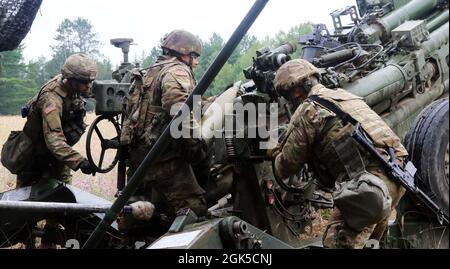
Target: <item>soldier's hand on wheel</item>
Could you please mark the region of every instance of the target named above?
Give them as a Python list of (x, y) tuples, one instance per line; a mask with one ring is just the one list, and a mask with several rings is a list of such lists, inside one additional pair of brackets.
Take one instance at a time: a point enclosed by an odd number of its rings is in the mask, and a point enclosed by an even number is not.
[(94, 166), (87, 160), (85, 160), (80, 164), (79, 169), (83, 172), (81, 173), (88, 174), (92, 174), (96, 172), (96, 170), (95, 166)]

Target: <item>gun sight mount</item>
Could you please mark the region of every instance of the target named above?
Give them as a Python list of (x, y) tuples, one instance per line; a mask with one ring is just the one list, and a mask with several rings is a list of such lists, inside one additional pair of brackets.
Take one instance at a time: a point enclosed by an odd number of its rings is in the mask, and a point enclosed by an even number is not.
[(110, 41), (111, 45), (112, 45), (120, 49), (121, 47), (124, 58), (123, 63), (129, 63), (129, 61), (128, 54), (130, 49), (130, 45), (136, 45), (132, 43), (134, 40), (130, 38), (118, 38), (114, 39), (111, 39)]

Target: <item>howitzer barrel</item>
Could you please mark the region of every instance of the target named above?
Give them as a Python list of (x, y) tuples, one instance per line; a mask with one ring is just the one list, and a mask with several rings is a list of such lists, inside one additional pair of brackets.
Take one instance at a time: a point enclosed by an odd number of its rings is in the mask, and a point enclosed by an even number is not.
[(449, 10), (447, 9), (441, 13), (437, 16), (429, 21), (427, 24), (427, 28), (429, 32), (432, 32), (438, 28), (446, 22), (450, 21), (449, 20)]
[(358, 80), (350, 84), (344, 86), (344, 89), (358, 96), (363, 97), (368, 105), (372, 106), (390, 97), (395, 93), (400, 91), (404, 89), (406, 82), (406, 77), (402, 68), (396, 65), (388, 65), (388, 66), (364, 78)]
[(449, 22), (447, 22), (436, 30), (430, 34), (430, 39), (422, 43), (422, 47), (425, 53), (425, 55), (428, 55), (435, 50), (439, 49), (444, 44), (448, 43), (449, 39)]
[[(110, 209), (111, 205), (91, 205), (72, 203), (65, 203), (43, 202), (15, 201), (0, 201), (0, 210), (14, 210), (18, 212), (34, 212), (57, 213), (105, 213)], [(131, 207), (127, 206), (124, 211), (131, 212)]]
[[(343, 87), (345, 89), (358, 96), (363, 97), (366, 103), (371, 107), (391, 98), (395, 94), (402, 91), (404, 89), (407, 82), (403, 69), (399, 66), (395, 65), (388, 65), (388, 66), (366, 77), (365, 77)], [(405, 117), (416, 111), (435, 99), (443, 93), (443, 91), (431, 91), (426, 94), (419, 96), (413, 100), (411, 105), (407, 104), (395, 113), (390, 114), (387, 120), (394, 126), (405, 119)], [(431, 63), (427, 63), (425, 69), (428, 73), (429, 78), (434, 75), (435, 69)]]
[(435, 100), (443, 94), (446, 90), (444, 85), (447, 84), (448, 86), (448, 79), (447, 82), (443, 84), (439, 85), (435, 88), (417, 96), (414, 98), (408, 98), (400, 102), (396, 111), (383, 116), (383, 120), (392, 128), (395, 129), (396, 126), (411, 118), (414, 119), (417, 114), (430, 103)]
[(291, 59), (290, 58), (288, 55), (295, 52), (297, 48), (295, 44), (288, 43), (276, 48), (273, 52), (275, 55), (276, 53), (276, 58), (274, 59), (273, 60), (274, 65), (279, 67)]
[(394, 11), (388, 15), (380, 19), (379, 21), (383, 26), (388, 36), (390, 32), (397, 27), (407, 20), (421, 19), (423, 17), (438, 5), (439, 1), (437, 0), (412, 0), (412, 1), (400, 8)]
[(355, 56), (355, 50), (353, 49), (345, 49), (343, 50), (342, 50), (326, 54), (314, 60), (314, 64), (327, 65), (334, 64), (336, 63), (345, 61), (350, 59)]
[(277, 48), (272, 51), (273, 53), (277, 53), (290, 54), (296, 51), (296, 46), (295, 44), (287, 43), (288, 44), (281, 45), (281, 46)]
[[(287, 43), (271, 51), (268, 51), (260, 56), (256, 59), (257, 65), (259, 70), (264, 71), (275, 70), (282, 66), (285, 63), (291, 59), (289, 55), (290, 54), (296, 51), (297, 48), (295, 44)], [(251, 79), (251, 75), (247, 78)]]

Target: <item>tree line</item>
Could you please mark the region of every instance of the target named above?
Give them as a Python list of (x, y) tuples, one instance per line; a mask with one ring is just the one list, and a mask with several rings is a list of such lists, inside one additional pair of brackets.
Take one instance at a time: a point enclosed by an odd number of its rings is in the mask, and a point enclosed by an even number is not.
[[(97, 80), (110, 80), (114, 68), (109, 58), (100, 52), (100, 42), (92, 24), (84, 18), (79, 18), (72, 20), (66, 19), (61, 22), (54, 38), (56, 45), (51, 47), (52, 53), (50, 58), (41, 57), (36, 60), (25, 62), (23, 55), (24, 47), (22, 46), (13, 51), (0, 52), (0, 115), (19, 115), (21, 106), (26, 104), (29, 99), (35, 95), (43, 84), (54, 76), (59, 74), (65, 60), (69, 55), (79, 52), (85, 53), (96, 59), (98, 68)], [(267, 37), (260, 39), (251, 35), (246, 35), (205, 94), (210, 95), (218, 95), (229, 85), (237, 81), (244, 80), (243, 70), (252, 64), (252, 58), (256, 56), (256, 51), (264, 47), (274, 48), (287, 42), (297, 43), (300, 35), (309, 33), (311, 29), (311, 23), (304, 23), (293, 27), (286, 31), (281, 31), (273, 37)], [(203, 40), (203, 49), (198, 68), (196, 72), (197, 79), (201, 78), (225, 44), (225, 40), (215, 32), (208, 40)], [(135, 62), (144, 68), (150, 67), (161, 53), (160, 44), (156, 44), (147, 55), (143, 53), (140, 57), (136, 57)], [(300, 50), (299, 48), (293, 57), (299, 57)]]

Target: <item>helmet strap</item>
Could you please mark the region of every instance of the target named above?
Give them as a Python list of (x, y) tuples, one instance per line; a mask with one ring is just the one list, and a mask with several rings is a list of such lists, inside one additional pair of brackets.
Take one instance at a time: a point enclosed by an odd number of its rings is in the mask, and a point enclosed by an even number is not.
[[(163, 55), (167, 55), (175, 57), (180, 61), (184, 63), (190, 67), (192, 66), (192, 64), (193, 60), (191, 55), (184, 55), (177, 52), (173, 50), (167, 49), (166, 54)], [(189, 61), (187, 62), (183, 59), (184, 57), (185, 56), (189, 56)]]
[(75, 96), (79, 96), (78, 83), (75, 79), (71, 79), (67, 78), (65, 79), (66, 83), (65, 84), (71, 95)]
[[(192, 70), (193, 58), (191, 55), (184, 55), (178, 54), (177, 58), (182, 62), (189, 66)], [(189, 58), (187, 61), (186, 56), (190, 57)]]
[(193, 57), (191, 53), (189, 56), (189, 62), (188, 66), (192, 69), (193, 61)]
[(190, 67), (191, 67), (191, 59), (187, 62), (182, 58), (184, 57), (177, 57), (179, 60)]

